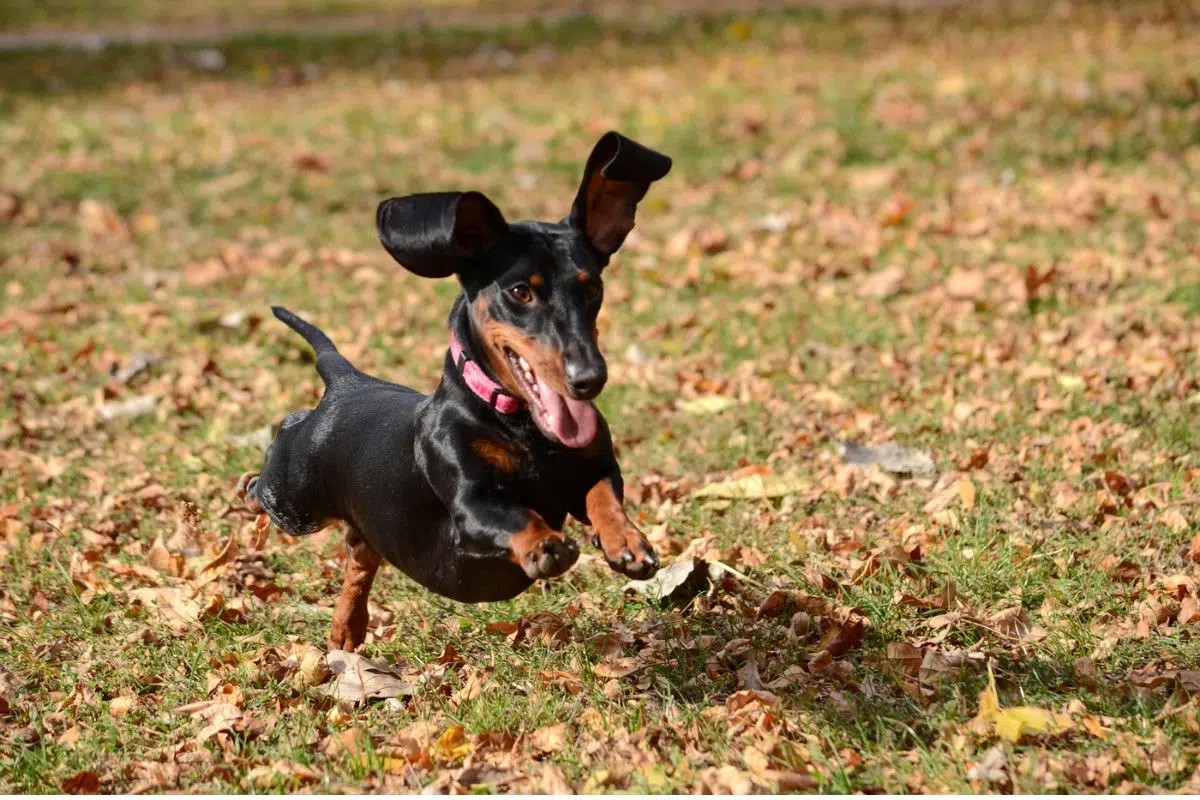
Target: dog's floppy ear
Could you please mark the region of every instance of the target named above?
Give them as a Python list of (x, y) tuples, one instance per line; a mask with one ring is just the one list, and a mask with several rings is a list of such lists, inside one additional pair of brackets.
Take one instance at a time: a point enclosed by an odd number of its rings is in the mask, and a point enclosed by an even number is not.
[(568, 222), (585, 233), (592, 246), (607, 257), (617, 251), (634, 225), (636, 206), (645, 195), (651, 183), (664, 177), (671, 170), (671, 159), (611, 130), (597, 142), (586, 164), (582, 182), (574, 202)]
[(380, 202), (377, 211), (377, 229), (381, 243), (397, 262), (413, 273), (426, 278), (446, 277), (456, 272), (464, 262), (494, 245), (507, 229), (507, 224), (498, 208), (480, 192), (413, 194)]

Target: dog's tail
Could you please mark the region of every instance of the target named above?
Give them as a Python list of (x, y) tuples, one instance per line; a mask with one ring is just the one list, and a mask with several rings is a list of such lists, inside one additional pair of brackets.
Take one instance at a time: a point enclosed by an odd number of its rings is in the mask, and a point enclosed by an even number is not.
[(339, 379), (357, 372), (356, 368), (339, 352), (330, 338), (320, 329), (281, 306), (272, 306), (272, 312), (276, 317), (303, 337), (314, 349), (316, 356), (316, 368), (327, 386), (332, 386)]

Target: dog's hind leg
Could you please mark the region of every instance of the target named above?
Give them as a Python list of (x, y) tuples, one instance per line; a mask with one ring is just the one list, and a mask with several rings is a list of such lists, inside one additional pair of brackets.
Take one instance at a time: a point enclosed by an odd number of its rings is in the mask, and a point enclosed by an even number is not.
[(357, 532), (350, 528), (346, 538), (347, 559), (343, 586), (333, 616), (331, 636), (331, 643), (334, 648), (352, 651), (364, 642), (369, 619), (368, 597), (376, 573), (381, 563), (381, 558)]

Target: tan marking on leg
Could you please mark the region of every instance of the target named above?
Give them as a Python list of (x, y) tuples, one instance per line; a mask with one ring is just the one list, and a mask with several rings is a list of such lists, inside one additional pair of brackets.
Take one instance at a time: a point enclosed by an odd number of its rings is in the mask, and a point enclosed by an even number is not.
[(527, 576), (534, 579), (554, 577), (563, 573), (572, 566), (578, 556), (578, 548), (559, 532), (551, 529), (537, 512), (529, 511), (530, 518), (526, 527), (514, 534), (509, 542), (509, 560), (524, 570)]
[(347, 559), (343, 586), (333, 615), (331, 641), (333, 647), (353, 652), (365, 639), (369, 619), (368, 598), (374, 578), (381, 563), (381, 557), (352, 529), (346, 535)]
[[(610, 566), (626, 574), (633, 574), (637, 577), (647, 577), (657, 570), (658, 563), (651, 546), (645, 536), (629, 519), (610, 481), (606, 479), (594, 485), (587, 495), (585, 503), (588, 516), (599, 540), (599, 544)], [(631, 556), (627, 560), (626, 553)]]

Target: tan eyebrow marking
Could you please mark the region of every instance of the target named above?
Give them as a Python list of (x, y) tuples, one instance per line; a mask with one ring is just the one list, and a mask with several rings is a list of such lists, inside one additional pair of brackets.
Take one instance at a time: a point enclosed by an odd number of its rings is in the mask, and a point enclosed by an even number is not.
[(543, 285), (544, 281), (543, 277), (539, 274), (534, 274), (529, 278), (528, 282), (531, 286), (535, 287), (539, 287)]

